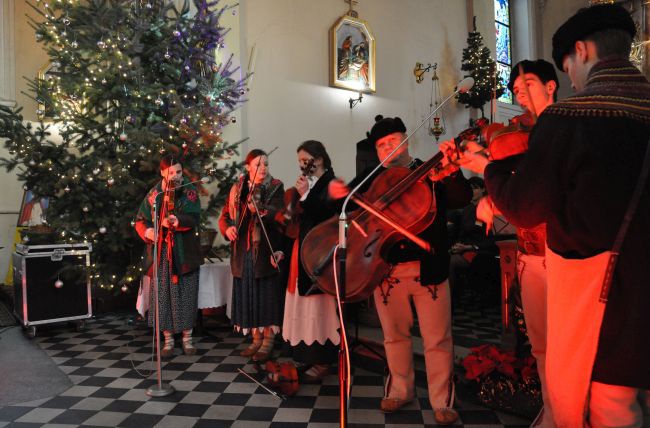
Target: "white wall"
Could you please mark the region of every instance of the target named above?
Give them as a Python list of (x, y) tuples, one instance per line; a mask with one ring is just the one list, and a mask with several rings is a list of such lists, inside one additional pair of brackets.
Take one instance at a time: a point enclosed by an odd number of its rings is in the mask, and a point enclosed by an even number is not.
[[(243, 106), (243, 135), (251, 137), (243, 151), (258, 147), (268, 150), (280, 146), (270, 159), (271, 173), (291, 187), (297, 175), (295, 148), (306, 139), (321, 140), (327, 148), (337, 174), (350, 180), (355, 174), (355, 143), (362, 139), (373, 124), (375, 115), (400, 116), (411, 131), (428, 112), (430, 92), (430, 73), (421, 84), (416, 84), (412, 71), (416, 62), (438, 62), (442, 95), (450, 93), (461, 76), (460, 69), (462, 50), (465, 46), (468, 31), (466, 2), (442, 0), (376, 0), (360, 2), (357, 7), (360, 17), (368, 22), (376, 39), (376, 62), (377, 92), (363, 96), (363, 101), (351, 111), (348, 101), (350, 97), (357, 98), (357, 93), (328, 87), (328, 30), (346, 10), (346, 4), (338, 0), (244, 0), (240, 2), (241, 47), (246, 65), (252, 45), (256, 47), (255, 75), (250, 86), (250, 101)], [(494, 47), (493, 10), (491, 0), (474, 0), (474, 9), (478, 17), (479, 27), (492, 51)], [(446, 109), (447, 134), (440, 139), (452, 137), (467, 127), (469, 115), (467, 110), (453, 101)], [(413, 154), (425, 159), (437, 152), (437, 147), (423, 128), (414, 138), (411, 145)]]
[[(233, 28), (220, 55), (224, 59), (233, 52), (237, 64), (247, 67), (252, 46), (256, 46), (255, 75), (250, 86), (249, 100), (236, 115), (237, 123), (227, 127), (224, 137), (230, 141), (251, 137), (241, 151), (256, 147), (267, 149), (280, 146), (271, 158), (271, 172), (289, 187), (293, 185), (297, 172), (294, 149), (305, 139), (318, 139), (326, 145), (338, 175), (350, 180), (355, 174), (355, 143), (363, 138), (374, 122), (374, 115), (401, 116), (410, 131), (428, 114), (431, 73), (427, 74), (422, 84), (416, 84), (412, 71), (416, 62), (438, 62), (442, 96), (449, 94), (462, 75), (460, 71), (462, 49), (466, 47), (468, 5), (472, 9), (487, 46), (494, 52), (494, 34), (492, 0), (365, 0), (357, 6), (361, 18), (367, 20), (377, 41), (377, 93), (365, 95), (362, 102), (350, 111), (348, 99), (358, 95), (352, 92), (328, 87), (329, 28), (348, 8), (341, 0), (242, 0), (236, 11), (224, 13), (223, 24)], [(25, 19), (26, 5), (16, 1), (15, 18), (16, 52), (23, 52), (16, 59), (16, 91), (19, 105), (24, 105), (27, 118), (33, 120), (35, 105), (19, 93), (24, 89), (23, 76), (33, 76), (46, 59)], [(22, 187), (13, 174), (0, 170), (4, 189), (0, 198), (0, 210), (10, 213), (0, 217), (0, 264), (0, 283), (4, 278), (10, 256), (18, 210), (22, 196)], [(440, 139), (451, 138), (467, 127), (470, 112), (452, 100), (445, 110), (447, 133)], [(437, 146), (422, 128), (411, 141), (412, 153), (426, 160), (437, 151)], [(0, 147), (0, 157), (7, 154)]]

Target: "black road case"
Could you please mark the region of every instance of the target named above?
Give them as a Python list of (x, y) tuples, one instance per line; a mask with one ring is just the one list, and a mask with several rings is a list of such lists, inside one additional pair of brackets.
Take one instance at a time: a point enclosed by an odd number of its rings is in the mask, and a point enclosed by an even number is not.
[(90, 277), (87, 269), (90, 265), (91, 244), (26, 245), (18, 244), (13, 255), (14, 312), (31, 336), (36, 335), (36, 325), (58, 322), (77, 321), (78, 327), (83, 327), (84, 321), (92, 316), (91, 290)]

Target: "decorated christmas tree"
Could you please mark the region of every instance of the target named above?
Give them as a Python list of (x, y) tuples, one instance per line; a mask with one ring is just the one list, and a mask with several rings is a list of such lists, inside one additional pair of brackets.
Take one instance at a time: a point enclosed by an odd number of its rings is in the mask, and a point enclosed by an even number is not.
[[(34, 98), (39, 104), (38, 115), (50, 117), (53, 123), (35, 125), (23, 121), (20, 109), (0, 108), (0, 136), (11, 156), (0, 161), (7, 170), (17, 169), (18, 179), (37, 196), (50, 198), (46, 221), (59, 242), (89, 242), (93, 245), (91, 275), (95, 284), (103, 288), (127, 290), (141, 275), (142, 243), (133, 230), (133, 221), (139, 205), (148, 190), (159, 180), (158, 161), (162, 154), (175, 154), (184, 159), (184, 174), (194, 181), (208, 175), (219, 184), (203, 214), (208, 214), (222, 204), (239, 167), (235, 158), (237, 142), (227, 143), (221, 139), (222, 129), (234, 119), (230, 115), (246, 95), (245, 78), (232, 63), (232, 56), (220, 62), (217, 58), (227, 32), (218, 22), (224, 13), (237, 13), (231, 6), (219, 6), (217, 1), (193, 0), (194, 8), (186, 0), (179, 9), (172, 0), (55, 0), (31, 5), (36, 14), (31, 23), (51, 60), (50, 72), (30, 83)], [(54, 126), (61, 136), (54, 139), (50, 131)]]
[(504, 89), (500, 82), (496, 77), (496, 63), (491, 57), (491, 52), (483, 43), (483, 37), (476, 29), (476, 18), (474, 17), (473, 31), (469, 32), (467, 40), (467, 48), (463, 49), (461, 70), (467, 72), (463, 77), (473, 76), (475, 83), (471, 90), (466, 93), (458, 93), (457, 98), (460, 103), (465, 104), (467, 108), (476, 108), (481, 110), (482, 117), (485, 117), (484, 112), (484, 105), (493, 98), (497, 98), (503, 93)]

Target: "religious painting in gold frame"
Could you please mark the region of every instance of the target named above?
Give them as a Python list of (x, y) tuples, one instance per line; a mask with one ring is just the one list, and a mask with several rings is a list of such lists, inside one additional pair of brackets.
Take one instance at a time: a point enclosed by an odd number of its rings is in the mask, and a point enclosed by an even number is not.
[(376, 89), (375, 60), (375, 39), (367, 22), (349, 15), (340, 17), (330, 29), (330, 86), (366, 93), (374, 93)]

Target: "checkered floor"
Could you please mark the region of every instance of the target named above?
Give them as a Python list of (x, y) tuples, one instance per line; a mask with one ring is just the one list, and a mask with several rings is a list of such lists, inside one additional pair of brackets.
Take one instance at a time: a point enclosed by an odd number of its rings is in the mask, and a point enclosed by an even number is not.
[[(163, 363), (163, 378), (177, 390), (166, 398), (149, 398), (144, 391), (156, 381), (145, 377), (153, 369), (151, 337), (145, 326), (129, 325), (127, 315), (113, 315), (91, 320), (84, 332), (75, 332), (67, 326), (45, 329), (34, 339), (70, 378), (75, 385), (56, 397), (0, 408), (0, 426), (106, 426), (141, 427), (158, 426), (183, 427), (187, 426), (296, 427), (338, 427), (338, 379), (334, 372), (320, 385), (303, 385), (296, 396), (283, 401), (273, 396), (238, 372), (238, 367), (253, 375), (256, 369), (238, 352), (247, 345), (241, 336), (225, 330), (217, 331), (215, 336), (196, 337), (197, 356), (181, 356), (179, 348), (174, 359)], [(433, 414), (428, 401), (422, 362), (418, 362), (419, 369), (416, 374), (418, 399), (396, 414), (385, 415), (377, 409), (383, 393), (383, 376), (355, 367), (349, 415), (350, 426), (366, 427), (387, 426), (434, 426)], [(530, 421), (496, 412), (465, 402), (456, 402), (460, 417), (459, 426), (476, 427), (526, 427)], [(493, 340), (499, 334), (493, 322), (476, 322), (472, 314), (455, 313), (454, 339), (469, 344)]]

